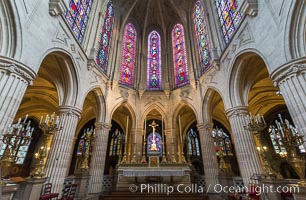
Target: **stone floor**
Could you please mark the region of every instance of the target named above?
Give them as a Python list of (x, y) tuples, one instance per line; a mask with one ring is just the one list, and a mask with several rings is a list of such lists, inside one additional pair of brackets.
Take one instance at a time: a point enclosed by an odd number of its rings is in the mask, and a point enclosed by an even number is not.
[(135, 200), (209, 200), (220, 199), (218, 198), (214, 198), (210, 197), (210, 198), (205, 194), (201, 195), (197, 194), (189, 194), (173, 193), (168, 195), (166, 194), (149, 194), (145, 193), (143, 194), (139, 193), (125, 192), (113, 192), (113, 193), (106, 195), (100, 196), (100, 200), (128, 200), (126, 199)]

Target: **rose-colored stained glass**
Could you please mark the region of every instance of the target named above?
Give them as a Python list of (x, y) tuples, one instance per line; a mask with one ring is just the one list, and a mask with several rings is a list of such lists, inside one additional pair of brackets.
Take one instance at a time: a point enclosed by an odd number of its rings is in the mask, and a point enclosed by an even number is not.
[(124, 42), (123, 47), (122, 60), (120, 70), (120, 83), (129, 86), (133, 86), (134, 84), (134, 73), (135, 63), (136, 55), (135, 57), (136, 49), (136, 39), (137, 35), (136, 30), (133, 24), (129, 23), (125, 26), (124, 37)]
[(175, 86), (178, 87), (188, 84), (189, 82), (188, 70), (186, 52), (185, 46), (184, 31), (183, 26), (180, 24), (176, 24), (173, 29), (172, 32), (172, 46), (173, 52), (174, 72)]

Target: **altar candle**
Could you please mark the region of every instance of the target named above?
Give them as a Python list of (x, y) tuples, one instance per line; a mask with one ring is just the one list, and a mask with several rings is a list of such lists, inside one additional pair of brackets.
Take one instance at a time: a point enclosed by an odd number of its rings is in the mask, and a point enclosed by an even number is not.
[(163, 114), (162, 116), (162, 136), (163, 134)]
[(20, 119), (19, 117), (17, 125), (19, 125), (21, 121), (21, 117)]
[(49, 118), (48, 113), (46, 116), (45, 123), (48, 124), (49, 120)]
[(266, 123), (263, 116), (261, 116), (263, 123), (266, 124)]
[(60, 124), (59, 123), (59, 116), (57, 116), (56, 119), (56, 125)]
[(282, 114), (278, 114), (278, 115), (280, 119), (281, 123), (283, 123), (283, 121), (281, 115)]
[(290, 125), (288, 120), (286, 119), (285, 118), (285, 122), (288, 129), (290, 128)]
[(41, 116), (39, 125), (41, 125), (43, 117), (44, 116)]
[(25, 123), (28, 117), (28, 114), (27, 114), (24, 120), (24, 124)]
[(127, 144), (127, 140), (128, 128), (128, 122), (129, 124), (128, 115), (127, 117), (127, 121), (126, 130), (125, 141)]
[(135, 128), (136, 126), (136, 128), (134, 136), (134, 144), (136, 144), (136, 130), (138, 130), (137, 123), (137, 119), (136, 122)]

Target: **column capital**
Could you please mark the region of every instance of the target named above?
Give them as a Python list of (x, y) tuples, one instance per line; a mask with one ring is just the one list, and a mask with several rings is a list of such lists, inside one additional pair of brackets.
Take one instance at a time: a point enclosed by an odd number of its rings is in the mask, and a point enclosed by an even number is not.
[(10, 74), (11, 73), (18, 75), (26, 81), (28, 85), (32, 85), (33, 84), (33, 80), (37, 77), (37, 74), (29, 67), (23, 64), (8, 58), (0, 56), (0, 70), (3, 70)]
[[(274, 82), (274, 86), (278, 86), (284, 82), (288, 79), (293, 76), (297, 76), (298, 75), (302, 72), (306, 71), (306, 63), (297, 63), (291, 62), (293, 63), (289, 63), (280, 67), (271, 73), (271, 78)], [(306, 62), (305, 60), (304, 62)]]
[(100, 122), (96, 122), (95, 125), (95, 129), (98, 130), (106, 129), (110, 130), (112, 125), (109, 123)]
[(200, 130), (204, 130), (209, 131), (213, 128), (213, 124), (211, 123), (199, 123), (197, 124), (197, 128), (200, 132)]
[(231, 108), (227, 110), (226, 109), (226, 114), (228, 118), (230, 118), (234, 116), (244, 115), (248, 115), (249, 114), (248, 107), (246, 106), (238, 106), (236, 107)]
[(78, 117), (80, 116), (82, 111), (81, 110), (81, 109), (75, 107), (69, 106), (59, 106), (58, 111), (60, 115), (76, 115), (74, 116)]

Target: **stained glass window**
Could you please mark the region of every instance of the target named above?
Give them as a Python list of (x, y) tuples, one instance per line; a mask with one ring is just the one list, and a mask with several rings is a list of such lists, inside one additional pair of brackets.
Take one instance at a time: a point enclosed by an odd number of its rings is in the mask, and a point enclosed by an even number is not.
[(222, 156), (232, 156), (233, 154), (231, 142), (229, 135), (226, 133), (221, 129), (216, 128), (214, 129), (213, 130), (213, 135), (219, 135), (219, 139), (215, 140), (214, 143), (215, 150), (216, 154), (216, 156), (220, 156), (220, 153), (222, 153)]
[(198, 0), (195, 4), (193, 14), (194, 25), (197, 42), (197, 45), (200, 58), (200, 66), (202, 74), (204, 72), (211, 66), (212, 62), (210, 52), (210, 43), (208, 35), (208, 29), (206, 21), (204, 17), (204, 12), (203, 7), (200, 1)]
[(237, 10), (239, 9), (237, 0), (215, 0), (218, 12), (219, 20), (220, 18), (221, 27), (225, 40), (226, 43), (228, 43), (232, 36), (234, 32), (237, 28), (241, 20), (242, 16), (242, 14)]
[[(16, 151), (15, 150), (13, 154), (15, 159), (16, 159), (16, 164), (23, 164), (25, 160), (29, 147), (30, 143), (29, 144), (22, 146), (20, 146)], [(5, 155), (3, 154), (7, 154), (9, 153), (5, 151), (9, 151), (8, 145), (4, 144), (3, 143), (2, 148), (0, 151), (0, 159)]]
[(153, 135), (153, 132), (149, 134), (147, 138), (147, 152), (153, 151), (150, 149), (152, 148), (153, 140), (154, 138), (155, 142), (157, 151), (161, 152), (160, 153), (161, 156), (162, 154), (162, 139), (160, 134), (156, 132)]
[(173, 53), (174, 71), (175, 83), (176, 87), (179, 87), (189, 83), (188, 69), (185, 45), (184, 32), (183, 26), (180, 24), (176, 24), (173, 29), (172, 32), (172, 45)]
[(114, 22), (114, 12), (113, 7), (112, 0), (110, 0), (107, 5), (104, 21), (100, 38), (99, 44), (96, 61), (99, 67), (105, 72), (106, 72), (108, 63), (108, 59), (109, 55), (111, 38), (112, 37), (112, 33)]
[(123, 85), (133, 86), (134, 84), (134, 72), (135, 62), (136, 42), (136, 38), (137, 36), (135, 27), (130, 23), (128, 23), (125, 27), (124, 35), (124, 39), (121, 68), (120, 69), (120, 83), (125, 84)]
[(188, 149), (188, 154), (192, 156), (200, 156), (200, 147), (199, 143), (198, 136), (197, 132), (192, 128), (187, 132)]
[(116, 128), (115, 132), (112, 133), (112, 136), (110, 146), (109, 155), (112, 156), (120, 155), (122, 146), (122, 139), (123, 133), (122, 133), (117, 129)]
[(148, 51), (147, 70), (147, 88), (150, 90), (161, 90), (161, 84), (162, 86), (161, 79), (161, 45), (160, 36), (156, 31), (152, 31), (149, 35), (148, 40)]
[(69, 3), (69, 9), (64, 15), (67, 22), (70, 28), (79, 42), (82, 43), (84, 36), (89, 16), (91, 8), (92, 1), (90, 0), (70, 0)]

